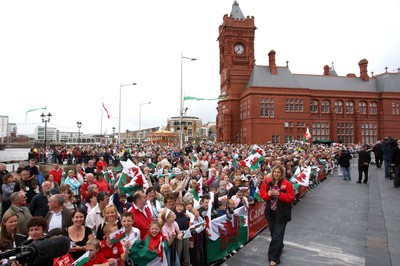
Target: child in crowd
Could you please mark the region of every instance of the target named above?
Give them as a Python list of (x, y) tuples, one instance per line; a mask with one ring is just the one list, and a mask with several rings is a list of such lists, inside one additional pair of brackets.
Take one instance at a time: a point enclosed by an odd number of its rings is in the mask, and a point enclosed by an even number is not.
[(104, 227), (103, 232), (104, 230), (105, 239), (100, 242), (100, 247), (99, 252), (103, 254), (106, 259), (108, 259), (108, 262), (110, 266), (122, 266), (127, 259), (129, 250), (127, 247), (129, 243), (125, 243), (125, 251), (120, 242), (116, 242), (114, 245), (111, 241), (110, 234), (119, 229), (117, 227), (115, 224), (106, 224)]
[(228, 201), (227, 208), (227, 217), (230, 221), (233, 217), (231, 216), (234, 215), (235, 203), (233, 199), (229, 199)]
[(107, 266), (109, 265), (108, 261), (101, 252), (99, 252), (100, 241), (96, 238), (92, 238), (87, 241), (86, 246), (86, 250), (89, 251), (89, 259), (87, 263), (83, 264), (83, 266), (94, 266), (92, 265), (101, 266)]
[(122, 216), (121, 223), (124, 228), (125, 226), (125, 232), (126, 236), (125, 238), (121, 240), (121, 243), (125, 251), (127, 249), (129, 250), (134, 243), (138, 240), (140, 240), (140, 230), (132, 226), (134, 221), (132, 213), (127, 211), (122, 214)]
[(170, 266), (176, 265), (176, 266), (180, 265), (180, 259), (177, 253), (176, 246), (176, 239), (181, 240), (183, 236), (182, 232), (181, 232), (177, 223), (175, 220), (176, 218), (176, 214), (172, 211), (168, 209), (165, 209), (161, 216), (162, 222), (163, 220), (162, 232), (168, 241), (168, 245), (169, 251), (167, 254), (168, 261)]
[(217, 217), (223, 216), (223, 215), (227, 214), (227, 198), (223, 199), (222, 199), (218, 201), (219, 208), (217, 210)]
[[(189, 228), (189, 220), (190, 218), (188, 214), (189, 212), (185, 209), (184, 204), (181, 200), (178, 199), (175, 204), (175, 208), (174, 212), (176, 216), (176, 220), (175, 220), (178, 225), (180, 230), (183, 232)], [(178, 239), (176, 242), (176, 246), (178, 255), (181, 259), (181, 264), (184, 266), (189, 266), (190, 264), (189, 243), (189, 239), (187, 238), (185, 239)]]
[[(156, 221), (152, 221), (150, 225), (149, 231), (142, 241), (137, 242), (132, 246), (130, 256), (135, 263), (139, 265), (150, 265), (165, 266), (169, 266), (168, 261), (165, 250), (167, 249), (166, 245), (168, 245), (165, 237), (161, 231), (161, 225)], [(149, 251), (156, 252), (158, 256), (157, 258), (150, 261), (148, 257), (143, 256), (141, 255)]]
[(104, 222), (103, 223), (99, 225), (98, 230), (97, 228), (96, 238), (100, 240), (103, 240), (104, 238), (103, 228), (108, 224), (117, 226), (119, 230), (122, 226), (121, 223), (119, 220), (119, 214), (116, 207), (112, 204), (108, 204), (104, 209), (102, 213), (103, 213), (104, 218)]

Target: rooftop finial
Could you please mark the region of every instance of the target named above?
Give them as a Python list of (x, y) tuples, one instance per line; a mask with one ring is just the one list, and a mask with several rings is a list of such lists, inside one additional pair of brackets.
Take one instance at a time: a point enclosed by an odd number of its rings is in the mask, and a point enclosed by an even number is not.
[(332, 62), (332, 66), (331, 69), (334, 70), (334, 62)]
[(287, 59), (286, 61), (286, 65), (288, 68), (289, 64), (289, 61)]
[(388, 73), (388, 67), (386, 65), (385, 70), (385, 72)]
[(374, 74), (374, 71), (371, 71), (371, 75), (373, 78)]

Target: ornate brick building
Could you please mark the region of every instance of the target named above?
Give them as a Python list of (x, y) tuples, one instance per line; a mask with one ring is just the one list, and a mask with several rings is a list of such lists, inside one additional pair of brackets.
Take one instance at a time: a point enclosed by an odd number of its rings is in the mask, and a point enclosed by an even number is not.
[(313, 140), (326, 140), (341, 141), (345, 143), (374, 143), (385, 136), (400, 137), (400, 73), (385, 73), (369, 77), (368, 72), (368, 62), (365, 58), (358, 62), (360, 71), (358, 78), (354, 73), (346, 76), (338, 76), (332, 66), (323, 66), (323, 75), (295, 74), (291, 73), (288, 66), (277, 66), (275, 62), (275, 51), (269, 51), (269, 66), (255, 65), (254, 48), (255, 30), (254, 17), (245, 17), (239, 7), (238, 2), (234, 1), (230, 15), (225, 15), (219, 28), (220, 66), (220, 89), (221, 99), (218, 103), (216, 125), (217, 140), (232, 143), (261, 143), (269, 141), (276, 143), (284, 143), (293, 140), (300, 140), (308, 127), (312, 136)]

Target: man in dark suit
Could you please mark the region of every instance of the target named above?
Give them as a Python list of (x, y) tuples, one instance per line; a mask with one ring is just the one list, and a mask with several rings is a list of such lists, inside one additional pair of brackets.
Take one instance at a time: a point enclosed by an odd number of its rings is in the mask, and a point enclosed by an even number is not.
[(359, 157), (358, 162), (358, 168), (359, 178), (357, 182), (355, 183), (361, 183), (362, 179), (362, 175), (364, 172), (365, 177), (364, 178), (363, 184), (364, 182), (366, 184), (368, 181), (368, 173), (369, 165), (371, 161), (371, 157), (369, 152), (366, 150), (369, 148), (368, 145), (363, 145), (361, 150), (359, 151), (358, 156)]
[(68, 227), (73, 224), (72, 223), (72, 211), (65, 207), (64, 204), (64, 199), (62, 195), (60, 194), (56, 194), (52, 196), (51, 196), (48, 203), (49, 209), (49, 210), (45, 217), (48, 227), (49, 231), (55, 228), (58, 228), (63, 229)]
[(394, 167), (395, 171), (394, 179), (394, 187), (396, 188), (400, 186), (400, 139), (398, 139), (397, 142), (397, 144), (393, 149), (391, 160), (391, 166)]
[(380, 141), (376, 141), (378, 142), (374, 145), (373, 150), (375, 156), (375, 160), (376, 166), (377, 168), (381, 168), (383, 160), (383, 151), (382, 142)]

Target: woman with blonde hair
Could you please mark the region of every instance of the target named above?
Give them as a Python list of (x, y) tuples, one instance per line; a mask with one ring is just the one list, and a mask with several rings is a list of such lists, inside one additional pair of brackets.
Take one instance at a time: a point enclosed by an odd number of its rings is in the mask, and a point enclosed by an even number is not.
[(274, 266), (280, 263), (280, 257), (284, 246), (283, 242), (286, 225), (291, 219), (291, 204), (294, 199), (294, 189), (290, 181), (285, 179), (285, 168), (281, 165), (277, 165), (271, 170), (271, 175), (267, 177), (266, 181), (263, 182), (260, 189), (260, 195), (262, 199), (266, 201), (265, 215), (268, 222), (268, 227), (271, 234), (271, 240), (268, 252), (268, 259), (271, 266)]
[(15, 236), (17, 232), (17, 223), (18, 219), (16, 214), (10, 213), (5, 213), (2, 219), (1, 226), (0, 225), (1, 230), (0, 235), (0, 250), (3, 251), (14, 248), (15, 246)]
[(109, 224), (117, 226), (119, 230), (122, 226), (122, 225), (119, 218), (119, 214), (117, 208), (112, 204), (108, 204), (104, 209), (102, 213), (104, 218), (104, 222), (99, 225), (97, 229), (96, 236), (97, 239), (102, 240), (104, 239), (104, 234), (103, 230), (105, 225)]

